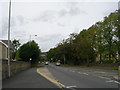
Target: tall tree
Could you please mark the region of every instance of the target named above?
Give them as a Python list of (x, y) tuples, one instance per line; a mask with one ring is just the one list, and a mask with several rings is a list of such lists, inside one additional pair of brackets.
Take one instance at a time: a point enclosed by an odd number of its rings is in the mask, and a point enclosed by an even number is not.
[(17, 57), (16, 56), (17, 51), (20, 46), (21, 45), (19, 40), (14, 39), (12, 42), (13, 46), (14, 51), (13, 49), (14, 52), (13, 53), (13, 58)]
[(19, 48), (19, 54), (21, 59), (22, 57), (22, 60), (27, 61), (29, 62), (30, 58), (33, 60), (30, 62), (35, 63), (38, 62), (38, 61), (40, 58), (41, 51), (37, 43), (33, 40), (33, 41), (28, 42), (24, 44)]

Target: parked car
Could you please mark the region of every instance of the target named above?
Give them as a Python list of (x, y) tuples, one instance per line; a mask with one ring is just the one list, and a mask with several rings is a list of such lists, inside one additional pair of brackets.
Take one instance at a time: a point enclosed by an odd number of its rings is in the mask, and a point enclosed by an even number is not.
[(59, 61), (58, 63), (57, 61), (56, 66), (60, 66), (61, 65)]
[(45, 65), (48, 65), (49, 63), (50, 62), (45, 62)]

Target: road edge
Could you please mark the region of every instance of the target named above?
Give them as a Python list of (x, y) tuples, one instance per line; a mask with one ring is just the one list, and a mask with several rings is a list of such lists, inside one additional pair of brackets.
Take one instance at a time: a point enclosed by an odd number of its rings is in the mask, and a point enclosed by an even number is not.
[(53, 79), (52, 79), (44, 74), (40, 72), (39, 71), (37, 67), (37, 70), (36, 70), (38, 74), (39, 74), (48, 80), (56, 85), (60, 88), (65, 88), (65, 85), (64, 85), (57, 81)]

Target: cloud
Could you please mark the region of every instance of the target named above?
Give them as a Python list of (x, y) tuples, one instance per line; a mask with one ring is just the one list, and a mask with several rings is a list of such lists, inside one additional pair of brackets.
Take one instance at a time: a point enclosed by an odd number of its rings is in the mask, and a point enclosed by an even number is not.
[(67, 2), (66, 5), (69, 9), (68, 12), (69, 15), (74, 16), (72, 15), (84, 14), (88, 14), (86, 12), (80, 9), (80, 5), (83, 3), (77, 2)]
[(60, 10), (58, 13), (59, 17), (61, 17), (67, 15), (68, 11), (64, 9)]
[(65, 25), (60, 23), (57, 23), (57, 25), (61, 27), (65, 27)]
[(118, 3), (118, 9), (120, 9), (120, 0)]
[(8, 26), (8, 22), (6, 18), (4, 19), (2, 19), (2, 38), (5, 38), (7, 35)]
[(43, 52), (44, 51), (48, 51), (49, 49), (54, 47), (54, 45), (55, 47), (57, 43), (58, 43), (64, 38), (63, 35), (59, 34), (49, 34), (51, 35), (47, 35), (40, 37), (36, 38), (36, 40), (40, 46)]
[[(67, 15), (73, 16), (81, 14), (86, 14), (86, 12), (80, 9), (79, 5), (81, 4), (78, 2), (79, 3), (75, 2), (64, 2), (59, 5), (61, 6), (57, 5), (59, 6), (57, 7), (52, 6), (55, 8), (59, 8), (57, 10), (55, 9), (49, 10), (49, 9), (44, 11), (40, 13), (39, 14), (39, 15), (33, 18), (32, 21), (37, 22), (49, 22), (50, 23), (56, 21), (61, 18), (66, 16)], [(58, 3), (60, 3), (59, 1)]]
[[(118, 3), (117, 2), (101, 3), (103, 5), (104, 4), (104, 6), (106, 6), (106, 7), (104, 7), (103, 16), (108, 16), (110, 14), (110, 12), (114, 12), (115, 10), (118, 10), (116, 8), (118, 8), (118, 5), (117, 5)], [(107, 6), (109, 6), (107, 7)], [(115, 8), (115, 7), (117, 7)], [(109, 8), (108, 8), (109, 7)]]
[(21, 25), (25, 24), (25, 20), (23, 16), (19, 15), (18, 17), (17, 15), (17, 20), (19, 24), (20, 25)]
[(31, 20), (37, 22), (35, 21), (39, 22), (37, 21), (48, 22), (53, 22), (56, 18), (56, 14), (58, 14), (54, 11), (50, 10), (45, 10), (47, 11), (41, 12), (43, 13), (38, 16), (32, 19), (34, 20)]
[(47, 35), (40, 37), (38, 37), (39, 41), (44, 42), (52, 41), (56, 41), (62, 38), (63, 36), (60, 34), (49, 34), (51, 35)]

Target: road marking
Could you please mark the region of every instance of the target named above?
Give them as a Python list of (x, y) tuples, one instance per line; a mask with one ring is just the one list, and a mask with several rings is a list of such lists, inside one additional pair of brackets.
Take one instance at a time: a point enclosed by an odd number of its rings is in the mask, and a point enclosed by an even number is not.
[(65, 88), (71, 88), (76, 87), (78, 86), (68, 86)]
[(96, 73), (105, 73), (107, 72), (97, 71), (93, 71)]
[(102, 73), (107, 73), (105, 72), (99, 72)]
[(81, 74), (83, 73), (79, 72), (77, 73)]
[(82, 74), (87, 75), (88, 75), (90, 74), (84, 73)]
[(88, 75), (90, 74), (78, 72), (80, 74)]
[(55, 84), (61, 88), (65, 88), (65, 85), (61, 84), (61, 83), (56, 81), (56, 80), (50, 78), (44, 74), (40, 72), (39, 71), (37, 68), (37, 73), (38, 73), (42, 76), (46, 78), (48, 80)]
[(110, 78), (102, 77), (103, 76), (98, 76), (99, 78), (108, 79), (110, 80)]
[(115, 83), (120, 84), (120, 82), (116, 81), (114, 81)]
[(71, 71), (74, 72), (76, 71)]
[(111, 80), (109, 81), (105, 81), (109, 83), (114, 82), (115, 81)]
[(113, 80), (109, 80), (111, 81), (105, 81), (109, 83), (115, 82), (114, 83), (120, 84), (120, 82)]

